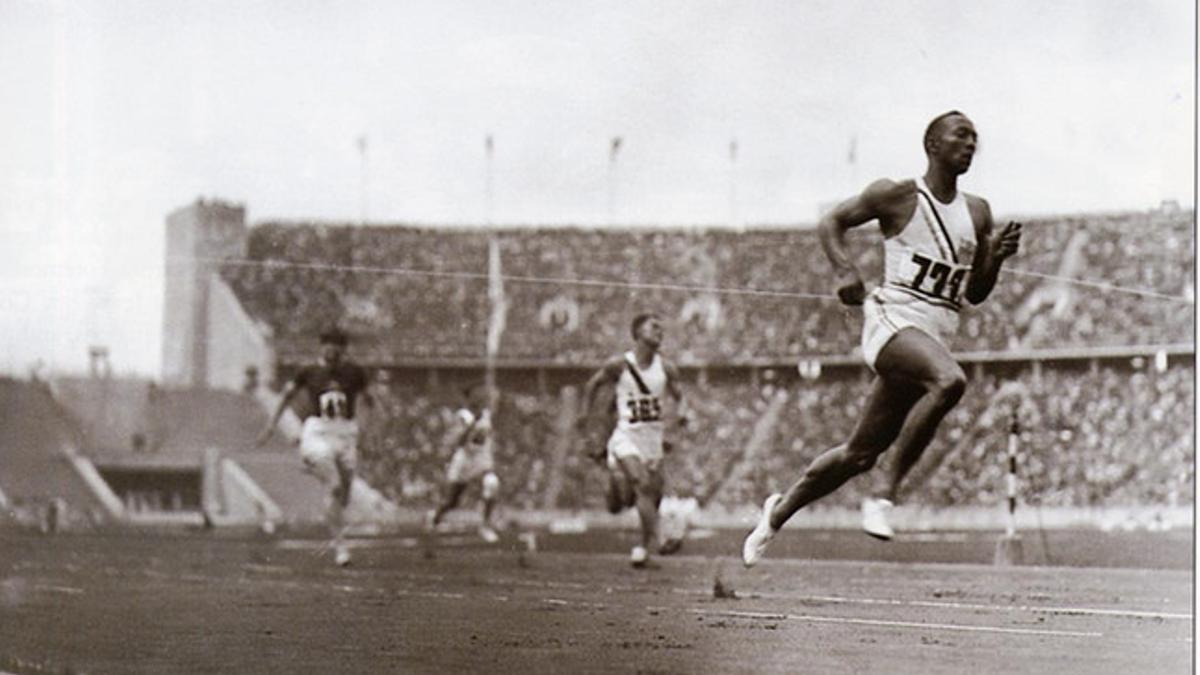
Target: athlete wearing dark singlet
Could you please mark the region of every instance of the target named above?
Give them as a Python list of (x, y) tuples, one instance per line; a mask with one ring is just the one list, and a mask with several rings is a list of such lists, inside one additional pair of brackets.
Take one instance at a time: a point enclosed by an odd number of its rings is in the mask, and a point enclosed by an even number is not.
[(343, 511), (349, 503), (357, 464), (357, 449), (360, 430), (356, 415), (358, 401), (371, 405), (366, 370), (344, 357), (349, 338), (336, 328), (320, 335), (321, 357), (318, 363), (301, 369), (285, 386), (276, 409), (258, 440), (260, 445), (270, 437), (279, 419), (295, 397), (305, 391), (308, 403), (300, 438), (300, 455), (306, 469), (315, 475), (329, 487), (331, 494), (328, 517), (334, 541), (335, 561), (340, 566), (350, 562), (350, 553), (343, 540), (345, 524)]

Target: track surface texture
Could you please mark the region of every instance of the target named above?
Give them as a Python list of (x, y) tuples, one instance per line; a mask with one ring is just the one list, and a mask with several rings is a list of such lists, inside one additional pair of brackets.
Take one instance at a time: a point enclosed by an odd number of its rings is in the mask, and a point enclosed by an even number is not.
[[(1192, 570), (1103, 567), (1001, 567), (968, 563), (831, 560), (778, 555), (747, 571), (735, 556), (742, 532), (721, 531), (646, 570), (631, 570), (626, 555), (634, 533), (619, 531), (540, 539), (536, 553), (512, 533), (490, 547), (467, 532), (354, 539), (354, 563), (338, 569), (321, 540), (291, 537), (148, 534), (39, 535), (0, 530), (0, 671), (101, 673), (258, 672), (299, 673), (427, 672), (536, 673), (1077, 673), (1191, 673), (1194, 667)], [(804, 542), (805, 534), (786, 531), (780, 538)]]

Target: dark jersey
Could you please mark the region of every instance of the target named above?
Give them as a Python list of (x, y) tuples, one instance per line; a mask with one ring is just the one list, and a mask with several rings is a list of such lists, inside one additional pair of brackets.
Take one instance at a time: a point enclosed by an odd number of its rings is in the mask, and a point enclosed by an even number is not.
[(355, 406), (357, 398), (367, 386), (367, 373), (362, 367), (350, 362), (343, 362), (335, 366), (322, 364), (306, 367), (299, 372), (292, 380), (293, 386), (307, 390), (309, 397), (309, 414), (332, 419), (353, 419), (355, 415)]

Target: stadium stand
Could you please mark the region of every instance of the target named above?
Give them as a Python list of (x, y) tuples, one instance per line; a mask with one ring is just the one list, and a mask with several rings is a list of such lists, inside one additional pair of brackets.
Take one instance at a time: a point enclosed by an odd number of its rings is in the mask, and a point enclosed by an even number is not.
[[(500, 239), (509, 309), (501, 360), (572, 363), (597, 361), (623, 340), (625, 317), (634, 307), (664, 308), (673, 322), (671, 351), (685, 363), (734, 363), (847, 353), (854, 348), (858, 320), (830, 301), (827, 286), (828, 265), (812, 230), (611, 232), (580, 229), (502, 230)], [(271, 327), (281, 356), (304, 352), (318, 328), (339, 321), (363, 340), (359, 352), (378, 364), (418, 359), (478, 359), (482, 354), (487, 315), (485, 231), (267, 223), (249, 230), (246, 258), (225, 266), (220, 272), (249, 313)], [(1058, 283), (1036, 276), (1008, 273), (990, 303), (966, 311), (963, 330), (952, 346), (958, 351), (1082, 347), (1189, 342), (1194, 305), (1093, 287)], [(1190, 216), (1130, 213), (1099, 217), (1032, 220), (1025, 225), (1028, 248), (1012, 266), (1018, 270), (1183, 296), (1194, 273)], [(821, 295), (820, 299), (720, 293), (696, 290), (629, 288), (619, 284), (656, 284), (704, 289), (739, 289)], [(869, 274), (880, 265), (874, 235), (857, 236), (862, 266)], [(549, 283), (545, 279), (607, 282), (618, 285)], [(545, 308), (558, 298), (563, 309), (557, 314)]]
[(0, 496), (0, 510), (19, 522), (47, 529), (71, 526), (80, 522), (97, 524), (107, 519), (100, 502), (72, 466), (67, 453), (82, 441), (82, 433), (56, 401), (44, 383), (22, 381), (0, 376)]
[[(1161, 373), (1145, 363), (1136, 369), (1128, 361), (1107, 363), (1093, 370), (1073, 364), (987, 370), (970, 383), (966, 397), (950, 417), (905, 488), (909, 502), (931, 506), (1003, 504), (1004, 454), (1010, 413), (996, 393), (1015, 384), (1021, 390), (1022, 474), (1028, 496), (1047, 506), (1180, 505), (1193, 501), (1194, 451), (1192, 444), (1193, 367), (1177, 362)], [(742, 506), (794, 479), (815, 455), (842, 440), (854, 423), (866, 384), (859, 371), (846, 370), (811, 381), (788, 377), (789, 382), (690, 386), (695, 422), (674, 439), (678, 450), (667, 458), (671, 492), (730, 508)], [(603, 477), (587, 457), (582, 436), (562, 469), (564, 485), (555, 504), (543, 503), (558, 401), (552, 396), (506, 395), (500, 409), (497, 456), (506, 503), (519, 507), (601, 508)], [(429, 504), (449, 454), (442, 441), (455, 406), (451, 396), (435, 399), (418, 393), (382, 393), (387, 412), (382, 428), (373, 431), (374, 446), (364, 457), (369, 481), (400, 504)], [(777, 397), (785, 401), (769, 429), (769, 440), (756, 454), (746, 451), (751, 435)], [(830, 498), (829, 506), (855, 506), (871, 486), (864, 476)]]
[[(677, 433), (678, 452), (669, 458), (672, 492), (731, 507), (752, 503), (849, 431), (868, 374), (856, 354), (861, 320), (832, 299), (827, 261), (812, 229), (724, 229), (448, 228), (272, 221), (246, 227), (243, 207), (201, 200), (168, 216), (168, 266), (188, 272), (167, 276), (169, 306), (160, 409), (196, 407), (187, 396), (203, 396), (229, 425), (177, 419), (171, 435), (143, 430), (152, 443), (196, 446), (202, 439), (233, 447), (253, 436), (258, 425), (237, 395), (212, 390), (243, 390), (242, 372), (253, 369), (267, 393), (315, 355), (314, 335), (335, 323), (352, 336), (351, 355), (374, 372), (383, 414), (374, 417), (362, 448), (364, 479), (396, 503), (423, 507), (433, 502), (448, 456), (444, 435), (463, 383), (481, 378), (490, 310), (486, 273), (489, 236), (499, 243), (506, 301), (505, 325), (496, 359), (501, 392), (496, 452), (506, 504), (520, 508), (599, 506), (598, 469), (584, 454), (595, 435), (577, 437), (563, 454), (563, 420), (575, 414), (564, 388), (580, 386), (591, 368), (628, 343), (628, 318), (638, 311), (655, 309), (666, 318), (667, 354), (682, 366), (694, 392), (695, 424)], [(1194, 325), (1194, 213), (1165, 210), (1026, 218), (1022, 249), (985, 305), (967, 308), (952, 347), (968, 364), (972, 384), (913, 477), (911, 499), (932, 506), (989, 503), (999, 500), (1003, 415), (994, 404), (996, 393), (1016, 385), (1024, 391), (1022, 438), (1031, 498), (1049, 505), (1191, 504)], [(876, 278), (881, 264), (877, 232), (852, 232), (852, 247), (867, 278)], [(106, 423), (104, 444), (127, 444), (134, 429), (118, 416)], [(284, 485), (267, 459), (245, 464), (262, 484)], [(833, 498), (849, 506), (867, 489), (865, 478)], [(148, 405), (134, 394), (116, 393), (132, 409)], [(169, 393), (188, 388), (209, 389), (207, 394)]]
[[(684, 451), (671, 459), (676, 491), (734, 505), (757, 499), (777, 476), (794, 476), (814, 453), (841, 440), (855, 417), (865, 371), (853, 365), (860, 320), (828, 298), (828, 266), (813, 230), (612, 230), (519, 228), (498, 230), (508, 309), (497, 362), (518, 369), (565, 368), (554, 385), (505, 391), (497, 458), (507, 471), (505, 500), (516, 505), (542, 505), (551, 465), (564, 485), (557, 506), (587, 506), (592, 469), (579, 449), (560, 462), (551, 456), (561, 384), (580, 384), (587, 369), (626, 344), (627, 317), (638, 309), (655, 308), (668, 317), (668, 351), (699, 383), (698, 423), (679, 438)], [(216, 270), (250, 316), (268, 328), (278, 361), (274, 385), (312, 353), (312, 335), (335, 322), (355, 335), (354, 355), (404, 385), (382, 388), (387, 413), (365, 454), (368, 479), (399, 503), (431, 501), (446, 460), (442, 437), (454, 404), (451, 386), (417, 380), (401, 366), (425, 365), (471, 369), (481, 366), (488, 315), (486, 265), (488, 232), (479, 230), (268, 222), (247, 230), (243, 255)], [(1192, 345), (1194, 308), (1191, 213), (1153, 211), (1026, 219), (1025, 247), (987, 304), (967, 309), (954, 350), (1020, 362), (1050, 348), (1059, 356), (1101, 347), (1143, 348), (1147, 358), (1161, 345)], [(1191, 396), (1189, 371), (1175, 360), (1165, 374), (1128, 373), (1125, 387), (1116, 386), (1127, 354), (1100, 359), (1039, 363), (1036, 376), (1017, 368), (1034, 412), (1060, 408), (1074, 420), (1034, 418), (1030, 423), (1030, 473), (1044, 502), (1080, 505), (1146, 500), (1158, 503), (1192, 499), (1180, 462), (1191, 456), (1189, 417), (1179, 412)], [(991, 419), (990, 397), (1007, 376), (988, 366), (938, 438), (948, 447), (934, 453), (948, 472), (932, 472), (916, 498), (935, 506), (993, 499), (1001, 482), (978, 465), (997, 443), (975, 420)], [(775, 398), (786, 398), (770, 427), (766, 453), (736, 461)], [(855, 233), (854, 248), (868, 277), (880, 268), (876, 234)], [(1090, 428), (1095, 414), (1127, 420), (1123, 440)], [(816, 381), (795, 378), (794, 363), (813, 358), (828, 365)], [(1129, 446), (1130, 438), (1155, 439), (1155, 452)], [(850, 489), (838, 497), (849, 504), (863, 492)], [(717, 289), (752, 289), (766, 294), (723, 292)], [(762, 381), (762, 372), (777, 373), (777, 382)], [(1081, 468), (1102, 458), (1102, 468)], [(729, 377), (707, 377), (724, 368)]]

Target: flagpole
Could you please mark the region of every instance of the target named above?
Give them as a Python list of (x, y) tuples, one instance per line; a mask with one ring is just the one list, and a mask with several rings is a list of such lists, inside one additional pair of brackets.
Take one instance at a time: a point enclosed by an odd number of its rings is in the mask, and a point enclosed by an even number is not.
[(737, 139), (732, 139), (729, 145), (729, 225), (733, 228), (740, 228), (738, 213), (737, 195), (736, 172), (736, 167), (738, 148)]
[(489, 230), (493, 224), (494, 196), (494, 173), (493, 166), (494, 144), (493, 135), (487, 134), (485, 141), (485, 222)]
[(489, 409), (494, 411), (499, 399), (496, 374), (496, 362), (501, 338), (505, 328), (506, 308), (501, 271), (501, 262), (498, 238), (494, 235), (490, 235), (488, 241), (488, 294), (490, 310), (488, 323), (485, 365), (485, 387), (487, 392)]
[(360, 225), (365, 226), (367, 219), (367, 175), (368, 171), (367, 156), (367, 139), (365, 135), (360, 135), (357, 140), (357, 145), (360, 156)]
[(504, 316), (505, 312), (500, 262), (499, 242), (493, 228), (494, 188), (494, 174), (493, 169), (494, 143), (492, 135), (488, 134), (485, 140), (485, 222), (488, 232), (488, 259), (487, 263), (489, 314), (487, 329), (485, 359), (485, 386), (489, 410), (495, 411), (499, 398), (496, 380), (496, 360), (500, 338), (504, 328)]
[(858, 171), (857, 154), (858, 136), (856, 131), (851, 137), (848, 152), (847, 159), (850, 171), (850, 188), (845, 194), (853, 194), (863, 188), (858, 183)]
[(616, 216), (616, 192), (617, 170), (617, 158), (622, 142), (622, 138), (618, 136), (613, 138), (610, 143), (610, 147), (608, 169), (608, 221), (610, 225), (615, 224)]

